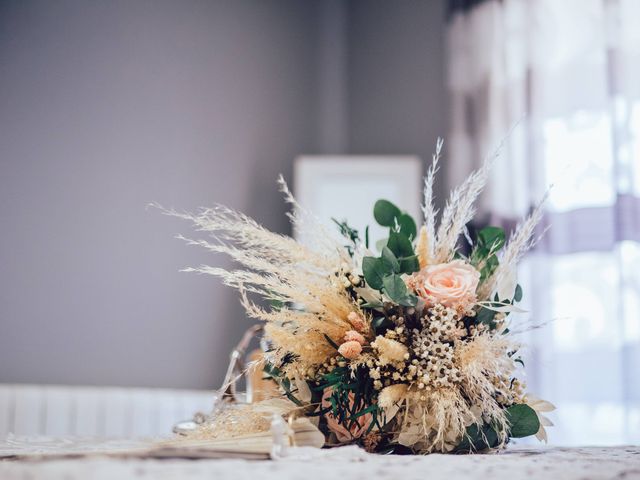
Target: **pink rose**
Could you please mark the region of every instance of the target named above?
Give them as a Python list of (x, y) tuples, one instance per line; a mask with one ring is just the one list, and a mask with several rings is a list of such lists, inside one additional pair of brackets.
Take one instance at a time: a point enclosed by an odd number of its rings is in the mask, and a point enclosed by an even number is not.
[[(339, 443), (346, 443), (359, 438), (366, 433), (373, 419), (372, 414), (369, 413), (362, 415), (354, 420), (353, 425), (350, 430), (336, 419), (330, 411), (324, 415), (329, 430), (334, 432)], [(325, 409), (332, 406), (329, 400), (332, 394), (332, 389), (326, 388), (323, 393), (321, 408)], [(350, 408), (353, 407), (354, 393), (349, 393)], [(346, 418), (344, 422), (348, 425), (352, 422)]]
[(407, 282), (410, 288), (429, 305), (438, 304), (453, 308), (464, 307), (476, 301), (476, 291), (480, 278), (480, 273), (472, 266), (461, 260), (455, 260), (450, 263), (427, 266), (409, 278)]

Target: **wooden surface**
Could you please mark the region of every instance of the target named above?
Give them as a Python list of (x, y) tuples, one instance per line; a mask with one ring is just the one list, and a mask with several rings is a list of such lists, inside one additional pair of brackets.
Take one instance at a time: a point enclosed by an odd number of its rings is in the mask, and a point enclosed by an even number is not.
[(1, 480), (28, 479), (64, 480), (97, 479), (178, 479), (189, 480), (212, 479), (255, 480), (321, 479), (330, 480), (390, 479), (407, 480), (411, 479), (430, 480), (442, 479), (451, 480), (501, 480), (546, 479), (579, 480), (592, 479), (640, 479), (640, 447), (621, 447), (557, 448), (552, 447), (534, 448), (513, 446), (498, 454), (474, 455), (436, 455), (403, 457), (370, 455), (355, 447), (345, 447), (328, 450), (306, 449), (292, 453), (290, 457), (279, 460), (261, 461), (233, 460), (164, 460), (108, 458), (97, 456), (71, 459), (36, 461), (0, 461), (0, 476)]

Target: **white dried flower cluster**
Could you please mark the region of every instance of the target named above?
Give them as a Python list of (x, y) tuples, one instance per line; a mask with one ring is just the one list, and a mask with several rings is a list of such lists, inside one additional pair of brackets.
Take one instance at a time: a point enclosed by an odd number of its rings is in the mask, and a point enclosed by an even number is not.
[(400, 326), (395, 329), (391, 329), (386, 332), (384, 336), (379, 335), (371, 345), (378, 355), (367, 360), (366, 364), (369, 369), (369, 375), (374, 381), (374, 388), (378, 390), (395, 383), (406, 382), (407, 378), (404, 373), (407, 369), (407, 363), (410, 357), (408, 347), (397, 340), (403, 340), (404, 327)]
[(496, 375), (491, 378), (493, 384), (495, 388), (496, 401), (501, 404), (507, 406), (517, 403), (522, 403), (524, 395), (525, 395), (526, 383), (522, 381), (503, 374), (499, 375)]
[(458, 311), (438, 304), (424, 312), (419, 325), (409, 331), (405, 325), (404, 316), (392, 316), (391, 320), (398, 326), (387, 331), (384, 336), (378, 336), (371, 345), (377, 355), (367, 360), (370, 376), (374, 381), (374, 388), (378, 389), (402, 382), (424, 391), (450, 386), (461, 381), (461, 375), (454, 363), (454, 353), (455, 343), (468, 333)]
[(454, 364), (454, 343), (468, 333), (460, 319), (457, 310), (443, 306), (439, 304), (428, 310), (421, 320), (422, 330), (414, 329), (412, 337), (412, 347), (413, 359), (409, 368), (409, 376), (416, 379), (417, 387), (428, 391), (435, 388), (447, 387), (459, 382), (461, 378), (460, 372)]
[(338, 283), (342, 288), (346, 289), (354, 287), (361, 285), (362, 281), (361, 277), (354, 271), (354, 266), (352, 262), (342, 262), (339, 268), (335, 274)]

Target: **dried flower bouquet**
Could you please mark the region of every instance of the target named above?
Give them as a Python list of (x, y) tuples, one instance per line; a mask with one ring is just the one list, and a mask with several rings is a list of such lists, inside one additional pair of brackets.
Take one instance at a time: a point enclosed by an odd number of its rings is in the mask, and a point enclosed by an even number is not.
[[(502, 447), (511, 439), (533, 435), (546, 441), (544, 426), (552, 424), (541, 413), (554, 409), (551, 404), (528, 395), (518, 373), (524, 364), (518, 353), (520, 346), (508, 329), (510, 317), (524, 293), (515, 280), (515, 264), (535, 242), (534, 232), (542, 214), (540, 205), (518, 225), (507, 242), (502, 228), (484, 227), (472, 242), (465, 227), (475, 214), (474, 203), (486, 182), (492, 158), (451, 193), (438, 222), (433, 202), (433, 187), (442, 145), (440, 139), (424, 184), (423, 224), (418, 230), (415, 220), (386, 199), (376, 202), (373, 212), (376, 222), (388, 229), (388, 237), (382, 242), (379, 255), (372, 252), (366, 230), (364, 237), (345, 222), (335, 221), (342, 236), (332, 234), (315, 217), (296, 202), (281, 177), (280, 186), (293, 210), (289, 215), (294, 227), (305, 231), (305, 238), (313, 238), (313, 245), (302, 244), (292, 238), (268, 231), (249, 217), (221, 206), (194, 214), (166, 212), (192, 221), (200, 231), (207, 232), (213, 240), (186, 240), (231, 257), (241, 268), (230, 270), (205, 266), (186, 270), (220, 276), (226, 284), (238, 289), (248, 316), (265, 322), (265, 336), (270, 346), (262, 362), (265, 374), (274, 381), (295, 410), (311, 418), (326, 437), (326, 445), (357, 443), (372, 452), (422, 453), (439, 452), (470, 452)], [(463, 234), (471, 244), (467, 257), (457, 248)], [(271, 302), (268, 309), (251, 300), (255, 295)]]

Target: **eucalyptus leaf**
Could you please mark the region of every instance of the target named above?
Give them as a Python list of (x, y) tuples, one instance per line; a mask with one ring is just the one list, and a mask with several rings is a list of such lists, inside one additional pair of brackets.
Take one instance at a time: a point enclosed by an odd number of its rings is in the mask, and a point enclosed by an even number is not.
[(397, 301), (398, 304), (407, 307), (414, 307), (416, 306), (418, 302), (418, 298), (414, 295), (413, 294), (409, 294), (402, 298)]
[(414, 256), (415, 254), (413, 247), (409, 238), (401, 233), (391, 231), (387, 244), (387, 247), (394, 253), (397, 258), (408, 257)]
[(507, 418), (510, 424), (510, 436), (516, 438), (521, 438), (536, 434), (540, 427), (540, 421), (535, 411), (529, 406), (525, 404), (515, 404), (506, 409)]
[(383, 226), (389, 227), (393, 227), (395, 225), (396, 219), (400, 217), (402, 213), (399, 208), (389, 201), (381, 199), (376, 202), (374, 206), (374, 217), (377, 223)]
[(382, 260), (385, 265), (390, 271), (389, 273), (400, 273), (400, 264), (398, 260), (392, 251), (386, 246), (382, 248), (382, 254), (381, 256)]
[(455, 453), (460, 453), (464, 452), (468, 453), (495, 447), (500, 443), (499, 435), (491, 425), (485, 423), (481, 426), (474, 424), (467, 427), (465, 436), (458, 446), (454, 450)]
[(493, 329), (495, 326), (494, 318), (497, 312), (490, 310), (486, 308), (481, 308), (476, 315), (476, 323), (480, 324), (484, 324), (488, 326)]
[(400, 233), (406, 236), (411, 240), (416, 238), (417, 232), (417, 227), (415, 222), (411, 216), (403, 212), (398, 219), (398, 224), (400, 228)]
[(388, 297), (394, 302), (400, 305), (410, 307), (417, 305), (417, 297), (409, 293), (403, 279), (397, 274), (386, 276), (383, 280), (383, 290)]
[(388, 242), (388, 238), (384, 238), (376, 241), (375, 246), (377, 251), (383, 251), (381, 250), (386, 246)]
[(365, 280), (368, 286), (376, 290), (381, 290), (383, 286), (383, 280), (386, 270), (384, 265), (382, 259), (373, 257), (363, 257), (362, 268)]
[(517, 284), (515, 290), (513, 300), (515, 302), (519, 302), (522, 300), (523, 296), (523, 290), (520, 284)]
[(420, 270), (420, 266), (418, 258), (416, 255), (399, 259), (400, 269), (400, 273), (406, 273), (408, 274), (416, 272)]
[(398, 275), (393, 274), (383, 278), (383, 290), (389, 297), (392, 301), (397, 302), (401, 299), (404, 299), (408, 294), (407, 287), (403, 279)]

